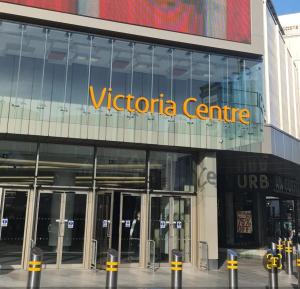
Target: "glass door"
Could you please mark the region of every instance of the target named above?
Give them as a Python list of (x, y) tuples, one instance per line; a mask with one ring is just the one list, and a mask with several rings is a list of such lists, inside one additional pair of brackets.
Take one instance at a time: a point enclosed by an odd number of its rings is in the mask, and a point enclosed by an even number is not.
[(119, 235), (119, 260), (121, 260), (121, 263), (139, 263), (140, 259), (140, 250), (141, 216), (141, 195), (131, 194), (125, 193), (121, 193), (120, 212)]
[(176, 249), (183, 251), (184, 262), (188, 263), (191, 262), (191, 198), (189, 197), (152, 196), (151, 199), (150, 222), (150, 239), (155, 242), (155, 250), (156, 262), (161, 263), (169, 263), (171, 258), (171, 250)]
[(172, 199), (173, 203), (173, 213), (172, 211), (173, 219), (173, 225), (172, 240), (173, 244), (172, 245), (172, 249), (177, 249), (183, 252), (183, 258), (185, 263), (191, 263), (191, 198), (180, 197), (176, 197)]
[(0, 193), (0, 221), (1, 219), (0, 228), (0, 264), (2, 269), (6, 269), (12, 267), (21, 266), (22, 262), (22, 256), (24, 240), (24, 236), (26, 220), (26, 215), (28, 199), (28, 191), (5, 190)]
[(44, 253), (44, 259), (43, 263), (47, 266), (60, 268), (63, 265), (76, 265), (80, 267), (83, 265), (85, 232), (86, 222), (86, 205), (87, 193), (70, 192), (40, 192), (39, 201), (39, 207), (37, 223), (36, 238), (36, 245), (42, 249)]
[(97, 242), (97, 264), (100, 264), (100, 268), (104, 269), (106, 260), (107, 254), (108, 249), (112, 247), (112, 232), (113, 214), (114, 192), (99, 192), (97, 195), (97, 213), (95, 225), (96, 226), (95, 231), (95, 238)]
[(119, 259), (121, 264), (135, 264), (140, 262), (140, 241), (141, 219), (141, 196), (137, 194), (116, 192), (99, 192), (97, 195), (97, 216), (96, 221), (95, 236), (97, 243), (97, 263), (100, 264), (100, 268), (104, 268), (108, 249), (113, 248), (119, 252)]

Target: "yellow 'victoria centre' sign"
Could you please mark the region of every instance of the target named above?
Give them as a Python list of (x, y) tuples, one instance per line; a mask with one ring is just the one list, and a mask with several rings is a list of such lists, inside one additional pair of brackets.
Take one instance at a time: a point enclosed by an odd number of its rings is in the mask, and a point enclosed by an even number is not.
[[(106, 106), (109, 111), (112, 108), (118, 111), (124, 111), (125, 109), (129, 112), (145, 113), (155, 113), (156, 110), (162, 115), (173, 117), (177, 116), (177, 105), (175, 101), (171, 100), (164, 100), (164, 94), (162, 93), (156, 98), (149, 99), (143, 96), (137, 98), (129, 93), (128, 95), (120, 94), (112, 95), (112, 89), (103, 88), (97, 102), (93, 86), (89, 86), (89, 91), (90, 97), (93, 105), (96, 110), (100, 108), (105, 103), (105, 99), (107, 97)], [(193, 97), (189, 97), (184, 100), (182, 106), (182, 110), (184, 115), (191, 119), (209, 120), (216, 119), (220, 121), (228, 122), (232, 123), (239, 122), (245, 125), (249, 125), (251, 114), (249, 110), (245, 108), (240, 109), (232, 107), (226, 105), (222, 107), (217, 105), (209, 106), (203, 103), (198, 104), (194, 110), (191, 109), (191, 104), (197, 102), (197, 99)], [(125, 107), (120, 107), (120, 102), (122, 99), (125, 103)]]

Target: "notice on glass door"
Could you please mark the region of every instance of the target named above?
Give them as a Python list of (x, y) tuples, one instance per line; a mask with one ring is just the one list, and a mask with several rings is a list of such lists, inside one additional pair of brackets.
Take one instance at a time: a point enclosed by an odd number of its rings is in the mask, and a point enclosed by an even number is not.
[(166, 221), (162, 220), (160, 222), (160, 229), (165, 229), (166, 227)]
[(69, 220), (68, 223), (68, 229), (73, 229), (74, 227), (74, 221), (73, 220)]
[(8, 225), (8, 219), (6, 218), (4, 219), (2, 219), (1, 224), (2, 227), (7, 227)]

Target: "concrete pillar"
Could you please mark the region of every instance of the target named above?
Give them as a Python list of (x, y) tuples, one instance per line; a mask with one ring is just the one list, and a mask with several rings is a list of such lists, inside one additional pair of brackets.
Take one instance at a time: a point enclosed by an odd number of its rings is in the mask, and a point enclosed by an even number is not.
[(218, 251), (218, 214), (217, 207), (218, 209), (217, 190), (217, 170), (216, 153), (206, 152), (204, 153), (200, 153), (199, 155), (197, 167), (197, 219), (198, 231), (197, 233), (198, 241), (207, 241), (209, 250), (208, 252), (209, 264), (210, 269), (218, 269), (218, 260), (219, 256)]

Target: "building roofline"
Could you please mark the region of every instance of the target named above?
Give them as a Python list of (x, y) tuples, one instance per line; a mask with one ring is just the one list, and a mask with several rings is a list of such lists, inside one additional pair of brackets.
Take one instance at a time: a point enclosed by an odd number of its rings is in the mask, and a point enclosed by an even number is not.
[(279, 28), (283, 36), (284, 35), (285, 35), (284, 29), (283, 29), (277, 14), (276, 10), (272, 1), (273, 0), (267, 0), (267, 7), (268, 7), (271, 14)]

